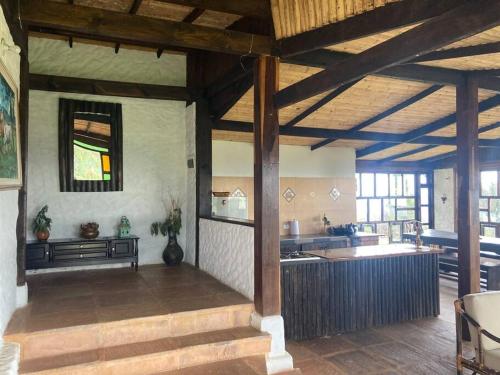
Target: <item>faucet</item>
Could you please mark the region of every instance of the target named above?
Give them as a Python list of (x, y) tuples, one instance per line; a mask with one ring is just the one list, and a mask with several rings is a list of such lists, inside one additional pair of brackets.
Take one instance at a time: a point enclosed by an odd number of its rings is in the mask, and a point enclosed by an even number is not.
[(423, 244), (420, 236), (423, 234), (423, 227), (421, 222), (417, 220), (415, 220), (411, 222), (413, 227), (413, 231), (417, 234), (415, 236), (415, 241), (416, 249), (420, 249), (422, 247), (422, 243)]

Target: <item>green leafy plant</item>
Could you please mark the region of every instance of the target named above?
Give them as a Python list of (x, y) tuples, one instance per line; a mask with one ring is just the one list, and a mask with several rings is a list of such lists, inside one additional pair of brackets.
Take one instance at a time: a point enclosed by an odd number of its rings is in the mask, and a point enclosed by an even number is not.
[(179, 200), (171, 198), (171, 202), (170, 207), (167, 211), (167, 216), (165, 220), (152, 223), (151, 226), (151, 234), (154, 236), (160, 235), (166, 236), (171, 233), (178, 235), (182, 226), (182, 218), (181, 220), (182, 212), (180, 206)]
[(39, 232), (46, 232), (50, 231), (52, 219), (46, 216), (46, 214), (48, 210), (48, 205), (45, 205), (38, 213), (33, 221), (32, 227), (34, 235), (35, 234)]

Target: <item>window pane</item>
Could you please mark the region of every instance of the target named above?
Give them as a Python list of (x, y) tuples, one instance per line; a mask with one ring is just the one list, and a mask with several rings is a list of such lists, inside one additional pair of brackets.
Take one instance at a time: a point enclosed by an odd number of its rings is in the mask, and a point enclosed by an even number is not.
[(481, 210), (480, 213), (480, 222), (489, 222), (488, 213), (488, 211), (485, 211)]
[(368, 233), (373, 233), (375, 232), (374, 227), (373, 225), (368, 224), (364, 224), (362, 227), (362, 231)]
[(404, 186), (404, 195), (407, 196), (414, 196), (415, 194), (415, 178), (413, 174), (405, 174), (404, 176), (403, 174)]
[(393, 196), (402, 196), (403, 191), (402, 184), (402, 175), (392, 174), (390, 176), (390, 195)]
[(494, 227), (484, 226), (483, 228), (484, 232), (484, 236), (489, 237), (496, 237), (496, 228)]
[(425, 185), (427, 184), (427, 175), (425, 174), (421, 174), (420, 177), (420, 184)]
[(401, 225), (399, 224), (392, 224), (391, 227), (391, 237), (393, 242), (400, 242), (401, 240)]
[(490, 202), (490, 218), (491, 222), (496, 223), (500, 223), (500, 199), (491, 199)]
[(398, 198), (397, 201), (397, 207), (400, 208), (414, 208), (415, 206), (415, 199), (411, 198)]
[(388, 175), (386, 174), (376, 174), (376, 192), (377, 196), (381, 197), (385, 196), (389, 196)]
[(103, 180), (101, 158), (100, 152), (81, 147), (75, 144), (73, 149), (74, 153), (74, 180), (86, 181), (95, 180), (99, 181)]
[(488, 199), (480, 199), (479, 202), (479, 207), (480, 209), (484, 209), (487, 210), (488, 208)]
[(398, 210), (397, 213), (397, 219), (398, 221), (407, 220), (414, 220), (415, 218), (415, 211), (413, 210)]
[(394, 199), (384, 199), (383, 202), (383, 206), (384, 210), (383, 215), (383, 220), (386, 221), (394, 221), (396, 218), (395, 212), (395, 208), (396, 200)]
[(497, 195), (498, 183), (498, 178), (497, 171), (484, 171), (482, 172), (481, 173), (481, 195), (484, 196), (495, 196)]
[(367, 215), (367, 199), (357, 199), (357, 205), (356, 203), (357, 211), (357, 221), (360, 222), (364, 222), (368, 220)]
[(428, 223), (429, 221), (429, 207), (421, 207), (421, 222), (424, 223)]
[(102, 166), (103, 172), (110, 172), (110, 156), (108, 155), (102, 155)]
[(389, 224), (387, 223), (379, 223), (381, 224), (377, 224), (377, 232), (378, 234), (382, 234), (388, 236), (389, 236)]
[(359, 197), (360, 195), (360, 177), (359, 173), (357, 173), (355, 174), (356, 182), (356, 197)]
[(372, 174), (363, 173), (361, 174), (362, 188), (362, 196), (366, 197), (370, 197), (374, 196), (374, 175)]
[(382, 216), (381, 199), (370, 199), (369, 202), (370, 213), (369, 214), (369, 221), (373, 222), (376, 221), (381, 221), (382, 219), (381, 214)]
[(429, 189), (427, 188), (422, 188), (420, 189), (421, 195), (420, 197), (421, 201), (421, 205), (428, 205), (429, 203)]

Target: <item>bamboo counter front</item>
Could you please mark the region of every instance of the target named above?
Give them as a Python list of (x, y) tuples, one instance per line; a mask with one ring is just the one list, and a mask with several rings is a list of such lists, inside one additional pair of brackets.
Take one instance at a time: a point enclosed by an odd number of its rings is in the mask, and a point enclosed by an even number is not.
[(359, 330), (440, 315), (439, 296), (439, 274), (438, 257), (442, 250), (432, 250), (427, 247), (417, 250), (413, 244), (382, 245), (310, 251), (305, 253), (315, 257), (281, 263), (282, 313), (285, 323), (285, 338), (298, 340)]

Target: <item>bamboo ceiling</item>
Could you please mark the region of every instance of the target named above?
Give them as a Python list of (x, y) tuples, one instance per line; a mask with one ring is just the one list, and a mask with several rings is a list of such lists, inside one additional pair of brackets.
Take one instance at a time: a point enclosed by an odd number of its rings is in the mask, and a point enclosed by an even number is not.
[(275, 30), (276, 38), (280, 39), (291, 36), (332, 23), (372, 10), (377, 7), (383, 6), (388, 3), (399, 1), (400, 0), (271, 0), (271, 7)]

